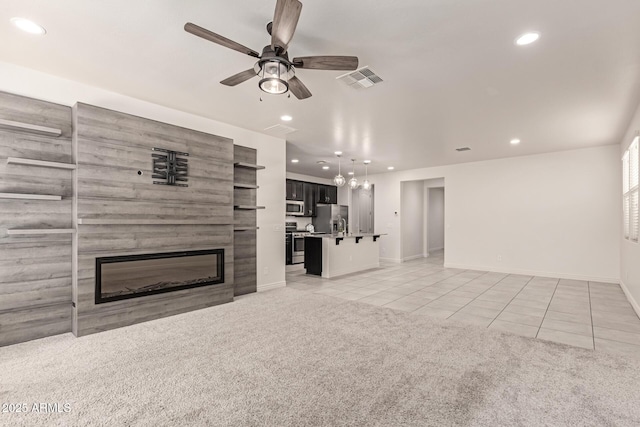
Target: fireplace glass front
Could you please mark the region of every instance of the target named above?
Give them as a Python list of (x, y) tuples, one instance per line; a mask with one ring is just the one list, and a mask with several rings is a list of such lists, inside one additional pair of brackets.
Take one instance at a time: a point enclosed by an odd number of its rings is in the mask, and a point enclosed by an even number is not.
[(96, 304), (191, 288), (224, 283), (224, 249), (204, 250), (96, 258), (96, 285), (95, 300)]

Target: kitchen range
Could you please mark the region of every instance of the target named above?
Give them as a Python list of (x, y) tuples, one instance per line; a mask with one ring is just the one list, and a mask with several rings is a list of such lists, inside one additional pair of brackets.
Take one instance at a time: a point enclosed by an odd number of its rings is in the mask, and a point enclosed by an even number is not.
[(285, 222), (286, 248), (286, 265), (299, 264), (304, 263), (304, 238), (306, 235), (310, 235), (311, 232), (306, 230), (297, 230), (297, 222)]

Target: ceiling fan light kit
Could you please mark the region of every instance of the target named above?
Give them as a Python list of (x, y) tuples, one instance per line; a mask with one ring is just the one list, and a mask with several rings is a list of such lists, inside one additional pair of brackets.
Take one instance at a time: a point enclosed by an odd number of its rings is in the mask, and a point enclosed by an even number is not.
[(273, 21), (267, 25), (267, 31), (271, 36), (271, 44), (264, 47), (261, 55), (257, 52), (240, 44), (192, 23), (185, 24), (185, 31), (209, 41), (259, 59), (253, 68), (239, 73), (221, 81), (224, 85), (235, 86), (256, 76), (261, 77), (258, 85), (261, 90), (270, 94), (284, 94), (290, 91), (299, 99), (310, 98), (312, 94), (295, 74), (296, 68), (303, 69), (332, 70), (355, 70), (358, 66), (358, 58), (353, 56), (314, 56), (294, 58), (290, 61), (287, 52), (288, 46), (292, 39), (301, 13), (302, 3), (297, 0), (277, 0)]

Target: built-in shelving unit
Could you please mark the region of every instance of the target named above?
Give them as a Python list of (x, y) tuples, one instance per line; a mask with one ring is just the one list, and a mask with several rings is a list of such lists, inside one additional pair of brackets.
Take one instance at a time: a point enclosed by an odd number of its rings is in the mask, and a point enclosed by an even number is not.
[(0, 193), (0, 199), (16, 199), (35, 200), (39, 200), (58, 201), (62, 200), (62, 196), (52, 195), (31, 194), (17, 193)]
[(250, 184), (237, 183), (234, 183), (234, 188), (243, 189), (256, 189), (260, 188), (256, 185)]
[(71, 170), (76, 169), (76, 165), (67, 163), (58, 162), (46, 161), (31, 159), (12, 157), (7, 157), (7, 164), (23, 165), (44, 167), (51, 168), (64, 169)]
[(265, 209), (265, 206), (259, 206), (241, 205), (237, 205), (233, 207), (238, 210), (254, 210)]
[(78, 218), (78, 225), (220, 225), (220, 222), (217, 222), (209, 220), (186, 220), (164, 219), (106, 219), (84, 218)]
[(257, 171), (266, 168), (257, 164), (257, 151), (251, 148), (234, 145), (234, 221), (234, 247), (240, 248), (234, 251), (234, 295), (237, 296), (257, 291), (257, 251), (256, 247), (257, 241), (257, 210), (266, 208), (263, 206), (257, 206)]
[(265, 169), (265, 166), (258, 165), (245, 162), (235, 162), (234, 165), (236, 167), (249, 169), (260, 170)]
[(0, 250), (3, 264), (0, 270), (0, 346), (71, 332), (72, 316), (72, 260), (74, 233), (72, 196), (73, 192), (72, 171), (65, 162), (73, 163), (72, 134), (72, 111), (71, 107), (0, 91)]
[(74, 229), (9, 229), (7, 231), (7, 235), (17, 236), (20, 235), (40, 235), (61, 234), (73, 234), (77, 231)]
[(58, 137), (62, 135), (62, 130), (59, 129), (42, 126), (24, 123), (4, 119), (0, 119), (0, 128), (20, 131)]

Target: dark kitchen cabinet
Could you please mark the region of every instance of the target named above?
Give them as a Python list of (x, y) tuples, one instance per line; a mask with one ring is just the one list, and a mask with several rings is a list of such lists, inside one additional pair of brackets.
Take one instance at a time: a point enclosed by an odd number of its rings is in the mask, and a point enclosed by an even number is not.
[(303, 182), (304, 204), (304, 216), (316, 216), (317, 194), (318, 188), (318, 184)]
[(317, 193), (318, 195), (317, 199), (317, 203), (324, 204), (337, 204), (337, 187), (329, 185), (323, 185), (319, 184)]
[(286, 179), (286, 200), (303, 201), (304, 195), (303, 182), (299, 181), (292, 180)]

